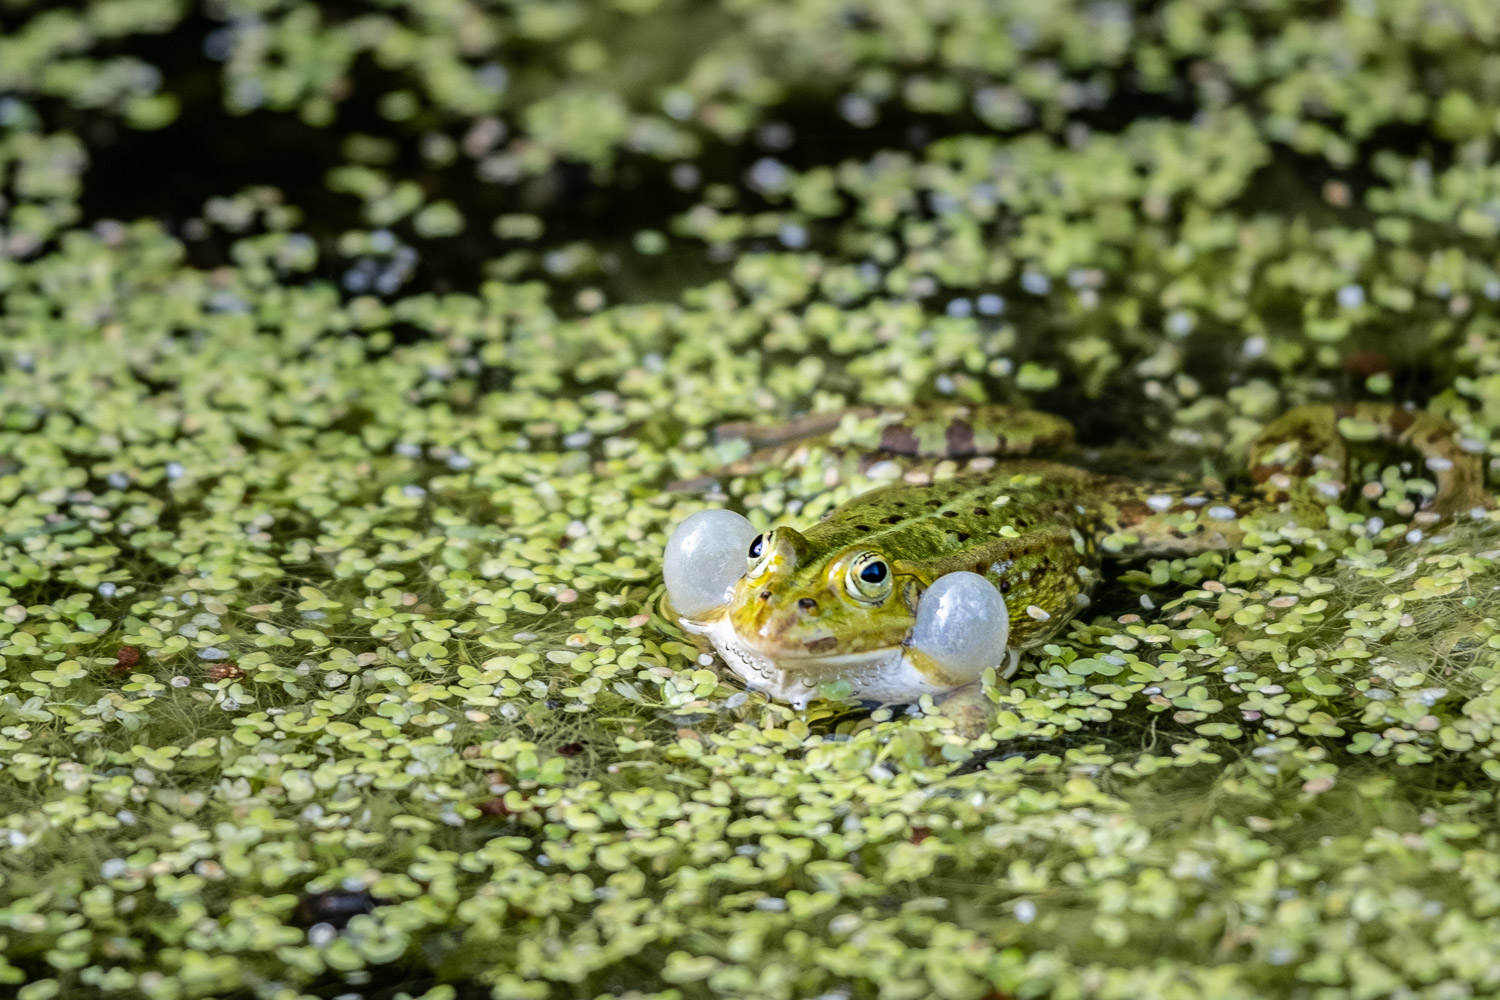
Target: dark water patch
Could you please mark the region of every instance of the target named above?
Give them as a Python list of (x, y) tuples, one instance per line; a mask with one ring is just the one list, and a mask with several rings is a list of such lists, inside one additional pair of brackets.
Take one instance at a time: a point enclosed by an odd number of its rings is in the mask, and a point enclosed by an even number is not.
[(340, 137), (334, 130), (312, 127), (292, 115), (264, 110), (237, 117), (225, 111), (221, 65), (204, 54), (204, 40), (218, 25), (197, 12), (183, 19), (170, 34), (128, 39), (128, 52), (162, 70), (165, 91), (178, 99), (180, 111), (172, 123), (158, 130), (144, 131), (129, 128), (108, 116), (58, 103), (42, 106), (50, 125), (74, 130), (88, 147), (91, 160), (80, 201), (84, 224), (103, 219), (153, 218), (184, 241), (192, 265), (207, 268), (229, 263), (230, 234), (193, 231), (208, 198), (230, 195), (252, 185), (280, 189), (310, 220), (307, 230), (324, 244), (343, 230), (358, 225), (358, 204), (353, 198), (329, 192), (322, 182), (327, 166), (342, 161)]
[[(762, 158), (773, 158), (793, 170), (867, 159), (890, 148), (916, 150), (951, 135), (994, 132), (969, 105), (952, 114), (934, 115), (887, 107), (877, 123), (865, 128), (838, 114), (839, 93), (801, 92), (777, 107), (739, 143), (708, 139), (690, 165), (699, 183), (681, 184), (683, 164), (666, 163), (641, 154), (620, 153), (607, 177), (578, 163), (559, 163), (540, 175), (505, 184), (481, 180), (467, 158), (441, 168), (421, 158), (422, 137), (445, 126), (426, 112), (405, 123), (392, 123), (378, 112), (378, 96), (406, 88), (412, 81), (361, 56), (352, 67), (348, 97), (339, 103), (337, 124), (325, 128), (308, 125), (291, 112), (261, 111), (232, 116), (225, 111), (223, 65), (206, 52), (206, 41), (223, 25), (194, 10), (164, 35), (136, 36), (98, 46), (99, 56), (117, 49), (158, 67), (181, 109), (174, 123), (153, 132), (132, 131), (108, 115), (42, 101), (50, 125), (74, 129), (89, 146), (92, 162), (82, 201), (85, 221), (153, 217), (184, 238), (192, 264), (208, 268), (229, 262), (230, 236), (194, 224), (205, 200), (257, 185), (274, 187), (305, 213), (304, 229), (319, 242), (325, 260), (316, 276), (339, 281), (343, 266), (333, 255), (335, 239), (347, 230), (364, 228), (358, 199), (328, 190), (326, 170), (345, 161), (344, 139), (357, 133), (389, 141), (396, 154), (388, 169), (393, 180), (416, 180), (429, 202), (445, 198), (457, 206), (467, 224), (462, 235), (422, 240), (403, 221), (392, 228), (420, 254), (404, 292), (473, 291), (499, 256), (533, 245), (490, 235), (489, 225), (498, 214), (528, 213), (541, 217), (547, 230), (534, 261), (519, 265), (517, 277), (545, 277), (563, 304), (581, 287), (598, 286), (609, 300), (661, 297), (724, 274), (734, 257), (712, 256), (694, 242), (669, 239), (666, 254), (636, 253), (631, 240), (642, 229), (664, 229), (669, 219), (698, 202), (703, 184), (724, 184), (743, 192), (747, 211), (767, 207), (748, 189), (747, 174)], [(1111, 131), (1147, 115), (1184, 119), (1195, 110), (1187, 93), (1153, 94), (1133, 85), (1130, 72), (1120, 72), (1099, 89), (1103, 99), (1068, 110), (1057, 125)], [(545, 252), (582, 241), (596, 249), (602, 268), (577, 278), (548, 273)], [(504, 53), (519, 95), (535, 89), (540, 47), (518, 46)], [(325, 25), (347, 20), (355, 11), (331, 4), (320, 12)], [(772, 241), (750, 241), (736, 250), (781, 249)]]

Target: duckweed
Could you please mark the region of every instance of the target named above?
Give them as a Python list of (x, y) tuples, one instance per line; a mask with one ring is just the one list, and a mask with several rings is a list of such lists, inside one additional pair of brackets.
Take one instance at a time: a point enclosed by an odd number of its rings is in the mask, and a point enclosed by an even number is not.
[(930, 703), (870, 710), (835, 687), (804, 712), (745, 691), (654, 613), (667, 532), (704, 504), (740, 504), (758, 524), (810, 518), (901, 469), (827, 451), (757, 467), (748, 441), (713, 429), (864, 406), (952, 401), (1030, 404), (1076, 420), (1084, 460), (1234, 483), (1251, 437), (1289, 404), (1376, 396), (1428, 405), (1458, 423), (1468, 449), (1500, 460), (1496, 22), (1483, 3), (1226, 4), (745, 2), (709, 7), (673, 0), (503, 5), (132, 0), (67, 11), (15, 7), (0, 20), (0, 712), (0, 982), (20, 997), (783, 998), (1457, 998), (1495, 994), (1493, 902), (1500, 890), (1500, 530), (1491, 511), (1444, 523), (1419, 508), (1435, 485), (1403, 455), (1360, 456), (1355, 495), (1315, 526), (1265, 517), (1237, 553), (1119, 565), (1090, 608), (1006, 685), (989, 676), (991, 730), (968, 740)]

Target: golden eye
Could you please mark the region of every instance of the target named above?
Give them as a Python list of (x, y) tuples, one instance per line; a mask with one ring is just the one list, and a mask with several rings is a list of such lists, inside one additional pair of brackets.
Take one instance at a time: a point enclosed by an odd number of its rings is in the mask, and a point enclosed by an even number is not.
[(769, 568), (770, 557), (773, 550), (771, 533), (764, 533), (756, 536), (749, 545), (748, 552), (748, 576), (754, 578), (763, 575)]
[(876, 553), (862, 553), (850, 561), (845, 580), (846, 589), (851, 596), (858, 600), (873, 603), (883, 600), (891, 591), (891, 573), (887, 562)]

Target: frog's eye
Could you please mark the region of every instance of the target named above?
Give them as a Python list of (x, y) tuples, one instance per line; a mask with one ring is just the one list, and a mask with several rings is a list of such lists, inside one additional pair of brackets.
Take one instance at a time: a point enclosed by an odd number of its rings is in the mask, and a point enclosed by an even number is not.
[(850, 562), (845, 581), (846, 589), (854, 599), (866, 602), (877, 602), (884, 599), (891, 591), (892, 586), (890, 569), (886, 561), (876, 553), (862, 553)]
[(764, 575), (769, 569), (774, 546), (771, 532), (756, 535), (747, 548), (748, 564), (748, 575), (753, 578)]
[(965, 683), (979, 677), (985, 668), (998, 665), (1004, 657), (1009, 633), (1009, 615), (1004, 599), (995, 586), (984, 577), (970, 572), (960, 571), (941, 576), (923, 593), (919, 601), (916, 620), (909, 642), (912, 648), (928, 657), (957, 683)]
[(733, 587), (745, 572), (744, 553), (756, 530), (746, 518), (735, 512), (720, 509), (699, 511), (686, 519), (674, 530), (664, 553), (663, 572), (669, 601), (678, 614), (689, 619), (697, 619), (728, 604)]
[(748, 559), (747, 576), (752, 579), (758, 579), (773, 573), (788, 573), (802, 563), (809, 551), (807, 540), (793, 528), (782, 526), (753, 537), (745, 550)]

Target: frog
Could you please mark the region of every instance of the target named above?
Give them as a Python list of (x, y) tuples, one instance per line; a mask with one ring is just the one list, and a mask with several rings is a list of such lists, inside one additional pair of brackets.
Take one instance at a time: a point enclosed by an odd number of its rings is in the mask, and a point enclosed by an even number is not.
[(1432, 481), (1420, 516), (1425, 520), (1481, 515), (1495, 505), (1485, 486), (1480, 444), (1464, 440), (1442, 415), (1393, 403), (1298, 405), (1267, 425), (1249, 445), (1248, 490), (1234, 493), (1216, 485), (1098, 471), (1036, 456), (1072, 444), (1071, 426), (1056, 415), (1002, 406), (957, 404), (889, 409), (863, 408), (812, 416), (780, 426), (731, 425), (720, 433), (747, 441), (752, 454), (706, 478), (708, 483), (762, 468), (824, 462), (853, 448), (861, 470), (875, 478), (897, 476), (832, 508), (805, 528), (781, 523), (761, 532), (738, 510), (711, 507), (688, 516), (671, 534), (663, 554), (664, 613), (726, 665), (748, 687), (800, 709), (827, 692), (875, 704), (911, 704), (928, 696), (973, 732), (987, 709), (981, 683), (988, 670), (998, 683), (1014, 675), (1024, 654), (1052, 640), (1086, 607), (1112, 561), (1232, 551), (1244, 542), (1249, 520), (1271, 512), (1315, 522), (1350, 493), (1351, 453), (1367, 442), (1383, 442), (1420, 455)]

